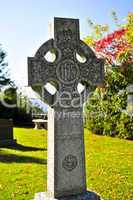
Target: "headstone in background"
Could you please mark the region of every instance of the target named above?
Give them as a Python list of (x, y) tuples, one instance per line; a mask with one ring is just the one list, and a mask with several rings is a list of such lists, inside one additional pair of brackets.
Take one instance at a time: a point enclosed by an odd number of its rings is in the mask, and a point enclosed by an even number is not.
[[(48, 170), (47, 193), (40, 193), (36, 195), (35, 200), (50, 200), (54, 199), (67, 200), (100, 200), (100, 198), (97, 194), (87, 191), (86, 183), (85, 162), (84, 142), (83, 119), (83, 105), (85, 98), (90, 92), (95, 90), (96, 86), (103, 83), (104, 75), (103, 65), (104, 66), (103, 60), (97, 58), (93, 52), (84, 42), (80, 40), (79, 27), (79, 19), (58, 18), (54, 18), (54, 39), (50, 39), (40, 47), (34, 57), (28, 57), (28, 72), (29, 86), (42, 89), (43, 97), (44, 101), (50, 106), (48, 114)], [(52, 95), (43, 87), (48, 83), (52, 83), (56, 88), (56, 93)], [(55, 53), (55, 61), (49, 62), (45, 59), (45, 55), (50, 51)], [(86, 89), (81, 93), (78, 92), (78, 85), (82, 83), (83, 83)], [(77, 55), (82, 58), (78, 59)], [(84, 56), (84, 61), (81, 61)]]
[(5, 147), (7, 146), (16, 144), (16, 141), (13, 137), (13, 121), (10, 119), (0, 119), (0, 147)]
[(127, 102), (127, 110), (128, 114), (129, 114), (133, 115), (133, 85), (129, 85), (127, 88), (128, 95)]

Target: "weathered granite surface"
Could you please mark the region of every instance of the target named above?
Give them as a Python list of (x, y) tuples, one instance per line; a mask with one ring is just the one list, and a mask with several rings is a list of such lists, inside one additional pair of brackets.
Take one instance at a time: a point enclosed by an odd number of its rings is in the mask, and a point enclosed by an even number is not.
[[(95, 89), (96, 85), (103, 84), (104, 74), (104, 63), (102, 59), (97, 59), (94, 53), (84, 42), (80, 40), (79, 29), (79, 19), (55, 18), (54, 21), (54, 39), (51, 39), (44, 43), (37, 51), (34, 57), (28, 57), (28, 80), (29, 86), (31, 86), (38, 90), (43, 96), (43, 100), (49, 105), (55, 109), (69, 109), (73, 107), (72, 102), (75, 106), (79, 107), (79, 98), (82, 98), (81, 105), (85, 101), (84, 96), (87, 96), (89, 92)], [(43, 87), (46, 83), (50, 83), (54, 85), (57, 90), (57, 94), (52, 95)], [(54, 51), (56, 55), (56, 58), (54, 62), (48, 62), (45, 57), (45, 56), (48, 51)], [(86, 87), (84, 92), (80, 96), (77, 90), (78, 83), (83, 83)], [(78, 60), (76, 56), (77, 54), (85, 57), (86, 61), (83, 63)]]
[[(83, 121), (82, 120), (81, 115), (79, 117), (80, 111), (73, 111), (69, 112), (65, 111), (59, 111), (49, 108), (49, 112), (48, 115), (49, 119), (48, 126), (48, 178), (48, 192), (54, 195), (58, 196), (81, 193), (86, 190), (85, 164), (84, 147)], [(76, 114), (78, 118), (74, 118), (72, 114)], [(64, 118), (63, 113), (65, 116)]]
[[(50, 39), (39, 48), (34, 57), (28, 57), (28, 75), (29, 85), (36, 89), (43, 96), (43, 100), (50, 106), (48, 116), (48, 172), (47, 193), (54, 199), (82, 199), (88, 200), (86, 199), (94, 200), (93, 193), (86, 193), (86, 185), (85, 162), (84, 144), (83, 121), (83, 105), (89, 93), (95, 89), (97, 85), (102, 84), (104, 79), (103, 60), (97, 58), (93, 52), (84, 42), (80, 40), (79, 29), (79, 19), (58, 18), (54, 18), (54, 39)], [(55, 52), (56, 58), (54, 62), (48, 62), (45, 58), (45, 54), (49, 51)], [(56, 93), (52, 95), (44, 88), (45, 83), (50, 83), (56, 87)], [(81, 83), (85, 86), (85, 90), (80, 94), (77, 89), (79, 83)], [(84, 62), (80, 62), (77, 58), (77, 54), (86, 58)], [(82, 193), (84, 194), (82, 196), (70, 197), (70, 195), (76, 195)], [(46, 199), (45, 193), (40, 195), (45, 195), (42, 199)], [(67, 198), (63, 196), (69, 196)]]

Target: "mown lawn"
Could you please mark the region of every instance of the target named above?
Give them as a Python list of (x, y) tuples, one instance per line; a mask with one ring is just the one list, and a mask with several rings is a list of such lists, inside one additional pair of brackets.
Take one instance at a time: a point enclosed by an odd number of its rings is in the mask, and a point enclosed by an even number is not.
[[(46, 190), (46, 186), (47, 172), (46, 168), (47, 158), (47, 134), (45, 130), (36, 131), (32, 129), (16, 128), (14, 130), (14, 134), (19, 144), (16, 148), (1, 148), (0, 151), (0, 200), (32, 200), (36, 192), (42, 191)], [(94, 135), (85, 130), (86, 159), (87, 175), (87, 187), (99, 193), (100, 193), (104, 200), (133, 200), (133, 142), (131, 141), (120, 140), (120, 139), (101, 136)]]

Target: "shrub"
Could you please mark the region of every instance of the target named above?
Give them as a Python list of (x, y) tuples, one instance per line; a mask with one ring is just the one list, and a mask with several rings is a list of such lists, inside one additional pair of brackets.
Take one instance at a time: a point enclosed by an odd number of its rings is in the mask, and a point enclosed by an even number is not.
[(85, 116), (86, 114), (85, 126), (96, 134), (100, 134), (114, 136), (127, 139), (133, 139), (133, 116), (129, 115), (127, 111), (127, 94), (126, 89), (128, 85), (133, 84), (133, 76), (132, 78), (133, 70), (133, 30), (132, 26), (133, 20), (133, 13), (130, 13), (127, 18), (127, 21), (125, 25), (118, 25), (117, 30), (112, 33), (105, 35), (107, 29), (103, 29), (104, 26), (95, 24), (92, 21), (90, 24), (92, 29), (93, 34), (88, 36), (85, 41), (87, 43), (92, 46), (97, 56), (105, 59), (105, 83), (103, 88), (97, 87), (94, 93), (88, 100), (85, 106)]

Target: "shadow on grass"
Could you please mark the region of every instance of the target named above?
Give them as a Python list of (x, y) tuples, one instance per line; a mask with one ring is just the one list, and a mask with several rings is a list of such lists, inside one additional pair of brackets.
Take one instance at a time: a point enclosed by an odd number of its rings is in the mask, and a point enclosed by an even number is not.
[(13, 162), (18, 163), (35, 163), (42, 164), (46, 165), (47, 164), (47, 160), (46, 159), (42, 159), (28, 156), (17, 155), (13, 154), (8, 154), (0, 153), (0, 162), (7, 163), (15, 163)]
[(45, 151), (48, 149), (44, 148), (40, 148), (34, 147), (26, 146), (19, 144), (15, 144), (15, 145), (4, 147), (10, 149), (24, 151), (22, 152), (29, 151)]

